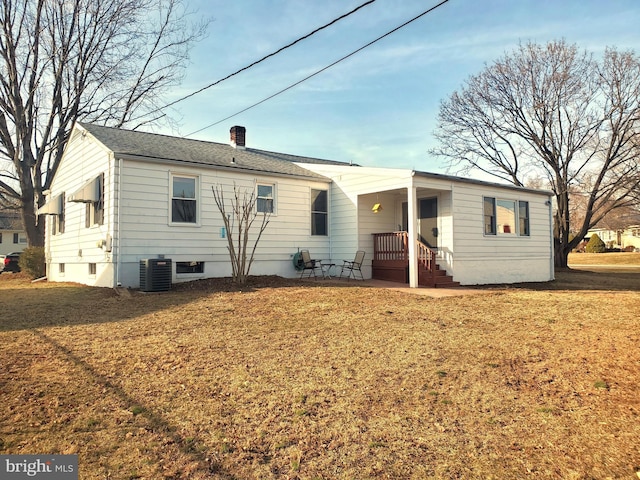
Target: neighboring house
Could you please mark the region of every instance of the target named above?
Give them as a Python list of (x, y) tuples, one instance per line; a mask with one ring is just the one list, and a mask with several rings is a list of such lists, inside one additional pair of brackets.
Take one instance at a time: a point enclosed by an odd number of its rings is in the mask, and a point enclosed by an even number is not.
[(24, 230), (21, 218), (19, 213), (3, 211), (4, 212), (0, 212), (0, 255), (5, 255), (12, 252), (18, 252), (27, 247), (27, 240), (26, 233)]
[(631, 250), (640, 251), (640, 225), (631, 225), (616, 230), (604, 228), (595, 228), (588, 231), (585, 240), (588, 241), (592, 235), (597, 234), (607, 247), (608, 248), (618, 248), (622, 250)]
[[(340, 266), (343, 259), (353, 259), (356, 250), (365, 250), (364, 276), (404, 281), (414, 287), (420, 284), (481, 284), (552, 280), (554, 276), (552, 248), (551, 193), (405, 169), (361, 167), (340, 162), (303, 157), (246, 148), (244, 127), (231, 128), (231, 145), (82, 124), (75, 125), (45, 204), (38, 213), (47, 215), (46, 241), (47, 275), (51, 281), (70, 281), (106, 287), (123, 286), (137, 287), (140, 283), (140, 260), (162, 257), (172, 260), (172, 282), (232, 275), (221, 214), (215, 204), (212, 188), (223, 188), (227, 198), (233, 194), (234, 185), (257, 193), (257, 209), (271, 212), (271, 220), (258, 245), (251, 275), (298, 276), (292, 258), (301, 249), (309, 250), (313, 258), (330, 259)], [(438, 278), (446, 272), (450, 278)]]

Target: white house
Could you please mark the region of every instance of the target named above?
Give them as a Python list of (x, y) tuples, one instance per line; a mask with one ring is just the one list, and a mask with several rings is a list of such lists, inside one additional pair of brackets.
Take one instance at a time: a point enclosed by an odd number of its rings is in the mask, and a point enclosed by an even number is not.
[(231, 128), (231, 145), (83, 124), (75, 125), (45, 204), (38, 212), (46, 216), (46, 242), (47, 274), (50, 281), (70, 281), (105, 287), (141, 285), (140, 260), (159, 258), (172, 259), (171, 282), (232, 275), (222, 218), (214, 200), (212, 188), (222, 188), (228, 198), (235, 186), (257, 192), (259, 210), (271, 212), (271, 220), (259, 243), (251, 274), (291, 277), (299, 275), (292, 260), (296, 252), (307, 248), (314, 258), (331, 259), (340, 265), (343, 259), (353, 259), (356, 250), (365, 250), (364, 277), (385, 278), (409, 283), (412, 287), (424, 285), (480, 284), (546, 281), (554, 279), (551, 210), (551, 193), (405, 169), (369, 168), (341, 162), (302, 157), (247, 148), (244, 127)]
[(3, 211), (0, 214), (0, 255), (5, 255), (9, 253), (21, 251), (27, 247), (27, 239), (21, 218), (19, 213)]

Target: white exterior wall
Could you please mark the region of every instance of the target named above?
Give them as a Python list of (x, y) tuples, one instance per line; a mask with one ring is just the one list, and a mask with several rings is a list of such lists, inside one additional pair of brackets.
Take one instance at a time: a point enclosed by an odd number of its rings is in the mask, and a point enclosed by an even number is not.
[[(13, 230), (8, 229), (4, 230), (0, 230), (0, 255), (5, 255), (9, 253), (15, 252), (19, 252), (28, 246), (27, 241), (26, 233), (22, 230)], [(18, 243), (14, 242), (15, 236), (17, 233), (18, 239), (17, 237)]]
[[(84, 136), (76, 130), (68, 143), (64, 159), (61, 163), (51, 187), (51, 192), (47, 200), (63, 193), (68, 197), (101, 173), (105, 175), (105, 204), (104, 225), (85, 227), (86, 203), (64, 202), (65, 228), (63, 234), (49, 235), (56, 216), (48, 215), (40, 215), (39, 221), (46, 221), (45, 253), (47, 261), (47, 275), (49, 280), (76, 282), (94, 286), (112, 286), (114, 275), (111, 252), (106, 251), (105, 246), (98, 246), (98, 242), (103, 241), (113, 234), (114, 193), (111, 182), (113, 178), (113, 160), (108, 151), (88, 136)], [(96, 263), (96, 275), (89, 275), (89, 263)], [(60, 264), (64, 264), (64, 273), (60, 273)]]
[[(356, 227), (341, 229), (340, 236), (333, 236), (334, 249), (340, 252), (341, 245), (372, 252), (371, 233), (394, 231), (401, 222), (401, 203), (407, 200), (407, 187), (416, 186), (419, 198), (437, 197), (438, 201), (438, 225), (439, 235), (438, 264), (463, 285), (548, 281), (554, 278), (550, 206), (545, 203), (549, 198), (546, 194), (488, 184), (472, 183), (449, 178), (439, 178), (420, 175), (407, 170), (308, 164), (301, 165), (331, 178), (340, 197), (334, 207), (334, 216), (347, 215), (351, 222), (356, 211)], [(529, 201), (530, 236), (508, 235), (484, 235), (483, 200), (485, 196), (503, 199)], [(373, 215), (370, 209), (374, 203), (389, 204), (390, 209)], [(354, 247), (352, 239), (355, 235), (359, 244)]]
[[(104, 225), (85, 228), (85, 203), (65, 202), (65, 230), (63, 234), (50, 235), (54, 215), (41, 216), (40, 221), (47, 221), (46, 251), (49, 280), (75, 282), (94, 286), (113, 287), (119, 284), (128, 287), (139, 287), (139, 260), (163, 255), (173, 262), (173, 283), (201, 278), (231, 276), (231, 268), (226, 239), (221, 237), (223, 222), (213, 197), (212, 186), (221, 185), (228, 203), (233, 194), (234, 183), (241, 189), (255, 189), (256, 182), (275, 185), (275, 212), (260, 240), (250, 273), (254, 275), (275, 275), (294, 277), (299, 274), (292, 265), (293, 255), (301, 249), (308, 249), (314, 258), (331, 258), (330, 236), (311, 236), (311, 188), (331, 191), (331, 182), (278, 176), (256, 175), (247, 173), (114, 158), (100, 143), (75, 131), (53, 183), (48, 200), (63, 192), (68, 196), (101, 173), (105, 174), (105, 216)], [(198, 225), (170, 225), (170, 178), (171, 173), (197, 176), (199, 182), (198, 197)], [(176, 274), (175, 263), (182, 261), (206, 262), (204, 274)], [(112, 237), (111, 252), (97, 243)], [(89, 275), (89, 263), (96, 263), (96, 275)], [(252, 230), (256, 235), (260, 220), (258, 216)], [(60, 273), (60, 264), (64, 264), (64, 273)]]
[[(292, 265), (293, 255), (301, 249), (308, 249), (313, 258), (330, 258), (330, 236), (311, 236), (311, 189), (330, 190), (330, 183), (283, 177), (276, 177), (169, 164), (160, 164), (141, 161), (124, 160), (122, 164), (120, 230), (119, 282), (126, 286), (139, 286), (139, 260), (161, 256), (173, 261), (173, 283), (201, 278), (232, 276), (227, 239), (221, 236), (221, 230), (224, 225), (213, 195), (212, 187), (223, 187), (225, 199), (229, 202), (233, 195), (234, 184), (242, 191), (254, 191), (256, 183), (275, 184), (275, 211), (259, 242), (250, 275), (277, 275), (285, 277), (294, 277), (299, 274)], [(172, 225), (170, 219), (170, 182), (171, 174), (197, 177), (199, 186), (197, 225)], [(176, 274), (175, 262), (204, 262), (204, 274)], [(261, 217), (257, 216), (252, 229), (253, 239), (258, 233)]]
[[(342, 166), (319, 164), (300, 164), (303, 167), (333, 179), (330, 212), (332, 230), (331, 231), (331, 258), (340, 266), (343, 260), (353, 260), (357, 250), (365, 250), (365, 259), (363, 265), (363, 274), (365, 278), (371, 278), (371, 263), (373, 256), (373, 238), (370, 234), (395, 230), (398, 222), (395, 213), (394, 207), (397, 202), (397, 193), (392, 191), (406, 187), (411, 178), (410, 170)], [(381, 212), (374, 214), (371, 209), (375, 203), (380, 203), (384, 206)]]
[(640, 251), (640, 226), (634, 226), (624, 230), (621, 237), (621, 248), (635, 247), (636, 251)]
[[(465, 183), (455, 184), (453, 195), (453, 212), (454, 232), (453, 265), (454, 279), (465, 285), (549, 281), (554, 279), (550, 207), (546, 203), (549, 198), (544, 195), (524, 191)], [(508, 200), (520, 200), (529, 202), (530, 236), (510, 235), (484, 235), (483, 200), (484, 196)]]
[[(365, 250), (364, 275), (370, 276), (373, 250), (372, 233), (395, 231), (401, 222), (401, 206), (410, 188), (417, 188), (419, 198), (438, 197), (439, 263), (461, 284), (509, 283), (527, 281), (545, 281), (553, 279), (553, 267), (550, 213), (546, 195), (500, 187), (418, 175), (409, 170), (306, 164), (299, 165), (331, 178), (332, 182), (182, 165), (115, 158), (97, 142), (76, 132), (69, 143), (62, 163), (52, 186), (50, 198), (61, 193), (71, 194), (102, 172), (105, 176), (105, 222), (102, 226), (85, 227), (85, 204), (65, 202), (65, 233), (47, 237), (48, 277), (54, 281), (70, 281), (100, 286), (139, 286), (139, 260), (163, 256), (173, 261), (173, 282), (232, 275), (226, 239), (221, 236), (223, 223), (213, 197), (212, 187), (221, 185), (228, 201), (233, 194), (233, 186), (254, 191), (256, 183), (273, 184), (275, 188), (275, 212), (259, 243), (250, 273), (254, 275), (277, 275), (291, 278), (299, 274), (292, 265), (292, 256), (301, 249), (308, 249), (313, 258), (331, 259), (337, 264), (353, 259), (356, 250)], [(529, 201), (531, 236), (504, 235), (485, 236), (483, 232), (483, 196)], [(194, 176), (199, 180), (197, 225), (172, 225), (170, 219), (170, 183), (172, 174)], [(329, 236), (311, 236), (311, 192), (312, 188), (329, 190)], [(175, 263), (182, 262), (205, 262), (204, 274), (176, 274)], [(97, 244), (110, 236), (114, 239), (112, 251)], [(88, 263), (96, 263), (97, 273), (93, 277), (88, 274)], [(370, 210), (374, 203), (381, 203), (384, 209), (376, 214)], [(48, 230), (54, 218), (41, 216), (41, 222), (46, 218)], [(65, 274), (59, 272), (60, 263), (65, 263)]]

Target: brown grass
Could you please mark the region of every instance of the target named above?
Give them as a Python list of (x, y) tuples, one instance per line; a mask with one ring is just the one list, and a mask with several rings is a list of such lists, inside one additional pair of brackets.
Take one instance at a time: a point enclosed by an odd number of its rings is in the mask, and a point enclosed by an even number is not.
[(640, 267), (640, 253), (636, 252), (610, 252), (606, 253), (570, 253), (568, 260), (569, 265), (577, 266), (580, 265), (614, 265), (621, 266)]
[(556, 283), (492, 289), (481, 295), (437, 299), (348, 283), (297, 282), (271, 278), (255, 280), (251, 287), (239, 292), (223, 280), (181, 286), (166, 294), (116, 295), (113, 291), (66, 284), (30, 283), (18, 276), (0, 275), (0, 303), (5, 307), (0, 322), (0, 453), (78, 453), (81, 479), (186, 478), (254, 479), (285, 478), (316, 479), (529, 478), (583, 479), (632, 478), (640, 467), (640, 284), (614, 274), (560, 272)]

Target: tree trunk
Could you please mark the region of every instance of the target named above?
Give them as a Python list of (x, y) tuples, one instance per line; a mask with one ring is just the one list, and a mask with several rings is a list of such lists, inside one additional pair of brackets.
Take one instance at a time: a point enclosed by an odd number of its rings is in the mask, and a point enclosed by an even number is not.
[(31, 197), (27, 191), (25, 196), (23, 192), (23, 198), (21, 208), (21, 215), (27, 238), (28, 246), (33, 247), (39, 247), (44, 246), (44, 228), (45, 218), (38, 219), (35, 210), (33, 199), (33, 192), (31, 192)]
[(569, 251), (561, 246), (558, 238), (554, 238), (554, 266), (557, 268), (568, 268), (568, 255)]
[[(570, 227), (569, 220), (570, 213), (569, 206), (569, 195), (566, 189), (556, 194), (557, 210), (554, 219), (554, 264), (556, 268), (566, 268), (568, 263), (568, 255), (571, 249), (569, 238), (569, 231)], [(564, 180), (559, 178), (557, 182), (560, 185), (566, 183)]]

